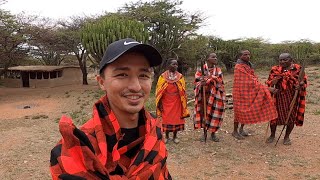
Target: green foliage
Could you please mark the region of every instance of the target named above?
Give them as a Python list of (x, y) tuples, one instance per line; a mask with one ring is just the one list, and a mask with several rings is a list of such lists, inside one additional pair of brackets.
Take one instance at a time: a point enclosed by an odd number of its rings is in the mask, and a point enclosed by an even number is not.
[(9, 66), (17, 65), (23, 60), (27, 57), (28, 48), (21, 45), (27, 42), (28, 38), (27, 38), (30, 32), (30, 24), (23, 19), (24, 18), (23, 14), (18, 17), (11, 14), (7, 11), (0, 9), (0, 67), (4, 67), (4, 70), (0, 70), (0, 77)]
[(57, 66), (61, 64), (70, 51), (67, 45), (69, 41), (69, 39), (65, 38), (65, 33), (64, 35), (63, 29), (57, 28), (55, 23), (51, 22), (50, 23), (46, 20), (39, 20), (41, 25), (33, 27), (33, 32), (30, 39), (29, 44), (34, 47), (31, 52), (32, 56), (36, 58), (44, 65), (52, 65)]
[(89, 22), (85, 24), (81, 31), (81, 41), (87, 51), (94, 57), (97, 62), (100, 62), (106, 49), (108, 45), (117, 40), (125, 38), (132, 38), (138, 41), (146, 42), (148, 38), (148, 33), (143, 24), (135, 20), (131, 20), (124, 17), (112, 15), (107, 16), (103, 17), (94, 22)]
[(165, 70), (166, 61), (168, 58), (175, 57), (179, 57), (181, 52), (179, 49), (187, 38), (196, 35), (196, 30), (198, 30), (202, 23), (204, 19), (200, 12), (192, 13), (186, 13), (180, 6), (182, 5), (182, 1), (176, 0), (154, 0), (149, 2), (144, 2), (140, 1), (135, 3), (126, 4), (119, 12), (130, 18), (136, 19), (143, 23), (148, 30), (150, 35), (149, 43), (156, 47), (159, 50), (163, 57), (164, 61), (159, 67), (155, 68), (155, 77), (156, 79), (164, 68)]
[(151, 111), (149, 112), (154, 112), (156, 111), (155, 100), (156, 99), (155, 94), (153, 91), (152, 94), (151, 92), (148, 100), (145, 105), (146, 110)]
[(212, 50), (209, 46), (209, 38), (201, 35), (197, 36), (192, 36), (187, 38), (182, 42), (181, 46), (177, 52), (180, 55), (179, 60), (183, 61), (186, 65), (186, 66), (194, 68), (199, 64), (199, 60), (204, 60), (205, 58)]

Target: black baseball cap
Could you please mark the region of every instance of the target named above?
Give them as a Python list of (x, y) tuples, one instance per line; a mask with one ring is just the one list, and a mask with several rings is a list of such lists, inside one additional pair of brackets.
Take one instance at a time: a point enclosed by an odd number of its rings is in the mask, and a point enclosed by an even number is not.
[(125, 38), (127, 39), (122, 39), (114, 42), (112, 43), (108, 46), (100, 63), (99, 70), (100, 74), (104, 68), (109, 64), (113, 62), (117, 59), (122, 55), (128, 52), (137, 52), (141, 53), (145, 56), (149, 63), (151, 67), (157, 66), (161, 64), (162, 62), (162, 58), (160, 54), (153, 46), (145, 44), (139, 43), (139, 42), (135, 40), (130, 38)]

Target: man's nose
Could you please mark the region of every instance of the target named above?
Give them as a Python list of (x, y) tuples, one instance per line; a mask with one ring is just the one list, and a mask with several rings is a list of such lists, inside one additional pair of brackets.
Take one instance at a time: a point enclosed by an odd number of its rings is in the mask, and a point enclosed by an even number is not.
[(139, 92), (141, 89), (141, 87), (140, 82), (138, 77), (133, 77), (132, 79), (131, 77), (128, 83), (128, 89), (135, 92)]

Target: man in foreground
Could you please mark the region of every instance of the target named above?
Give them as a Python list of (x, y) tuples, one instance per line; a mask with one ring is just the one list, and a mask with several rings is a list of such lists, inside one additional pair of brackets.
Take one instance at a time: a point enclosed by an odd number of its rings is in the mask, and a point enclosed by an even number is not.
[(93, 117), (79, 129), (74, 126), (71, 119), (65, 116), (60, 119), (59, 126), (62, 138), (56, 146), (51, 152), (50, 165), (51, 174), (53, 179), (171, 179), (166, 163), (167, 155), (167, 151), (162, 136), (160, 121), (155, 119), (144, 109), (144, 105), (150, 95), (152, 74), (151, 67), (161, 64), (162, 60), (161, 56), (157, 50), (150, 46), (145, 44), (141, 44), (130, 38), (117, 41), (109, 45), (100, 63), (100, 74), (97, 78), (101, 89), (107, 94), (99, 99), (95, 104), (93, 108)]

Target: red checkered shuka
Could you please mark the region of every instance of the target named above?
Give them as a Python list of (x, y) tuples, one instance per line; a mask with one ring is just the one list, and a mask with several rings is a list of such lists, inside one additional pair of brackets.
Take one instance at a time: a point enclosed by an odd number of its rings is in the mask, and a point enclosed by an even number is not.
[[(166, 161), (167, 157), (167, 151), (162, 137), (161, 124), (159, 120), (153, 118), (148, 112), (141, 110), (139, 114), (139, 124), (138, 122), (139, 138), (129, 144), (119, 148), (118, 145), (123, 136), (120, 126), (113, 112), (110, 110), (106, 96), (104, 96), (94, 105), (93, 114), (93, 118), (83, 125), (80, 129), (76, 128), (71, 119), (65, 116), (62, 117), (59, 123), (59, 127), (62, 137), (58, 144), (51, 150), (50, 167), (51, 174), (53, 179), (88, 179), (88, 180), (103, 179), (172, 179), (167, 169)], [(128, 152), (133, 148), (139, 146), (136, 154), (131, 158), (127, 157)]]
[(183, 124), (174, 125), (166, 124), (164, 126), (164, 123), (162, 127), (163, 127), (162, 131), (163, 129), (163, 132), (172, 132), (183, 131), (185, 129), (185, 125)]
[(259, 82), (257, 77), (254, 73), (254, 70), (247, 64), (243, 63), (239, 63), (235, 65), (234, 75), (233, 94), (234, 116), (234, 121), (243, 124), (253, 124), (265, 122), (270, 121), (277, 118), (277, 113), (275, 105), (267, 86), (264, 85)]
[[(276, 123), (279, 125), (284, 125), (289, 111), (291, 101), (292, 101), (295, 91), (294, 87), (299, 84), (298, 78), (301, 68), (301, 66), (297, 64), (292, 64), (288, 70), (284, 70), (281, 66), (272, 66), (268, 79), (266, 82), (270, 87), (272, 84), (272, 80), (277, 77), (283, 77), (276, 83), (275, 87), (281, 91), (276, 95), (276, 105), (278, 113), (278, 118), (271, 123)], [(302, 126), (304, 121), (304, 116), (306, 101), (307, 75), (303, 76), (304, 85), (301, 90), (300, 90), (292, 112), (288, 121), (293, 122), (298, 126)]]
[(222, 72), (220, 68), (215, 66), (216, 67), (208, 69), (205, 63), (204, 68), (206, 76), (203, 77), (206, 79), (206, 86), (205, 84), (206, 94), (206, 121), (203, 121), (203, 113), (204, 115), (203, 106), (204, 106), (203, 99), (202, 85), (201, 84), (200, 79), (202, 75), (201, 71), (198, 70), (195, 75), (195, 87), (194, 91), (195, 97), (194, 120), (194, 129), (204, 128), (204, 122), (205, 122), (207, 130), (211, 132), (216, 132), (221, 126), (223, 120), (223, 116), (225, 104), (225, 92)]

